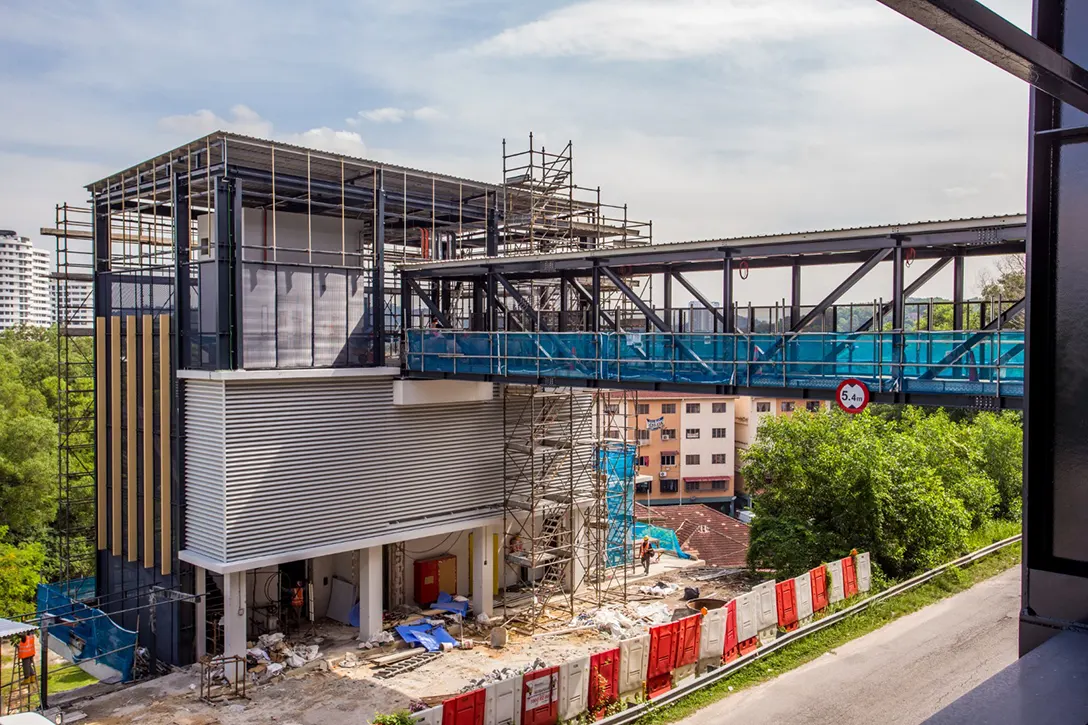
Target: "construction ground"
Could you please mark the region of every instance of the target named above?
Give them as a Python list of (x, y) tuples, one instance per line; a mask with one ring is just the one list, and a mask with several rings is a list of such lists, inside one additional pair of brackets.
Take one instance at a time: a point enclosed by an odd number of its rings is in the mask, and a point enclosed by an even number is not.
[[(700, 598), (728, 599), (750, 588), (753, 582), (745, 571), (706, 566), (700, 559), (681, 559), (665, 554), (651, 566), (650, 576), (643, 576), (642, 567), (629, 576), (627, 602), (585, 607), (567, 626), (552, 625), (530, 636), (503, 629), (507, 641), (500, 647), (492, 645), (492, 627), (474, 622), (447, 621), (447, 628), (460, 646), (430, 657), (414, 669), (398, 672), (397, 662), (411, 653), (400, 636), (380, 645), (359, 642), (357, 628), (326, 620), (320, 623), (313, 634), (268, 645), (278, 637), (251, 643), (245, 690), (216, 685), (213, 699), (202, 697), (202, 664), (197, 664), (156, 679), (129, 686), (94, 685), (62, 695), (51, 702), (66, 714), (65, 721), (103, 724), (140, 723), (147, 725), (204, 725), (267, 722), (321, 725), (337, 722), (368, 722), (374, 715), (436, 704), (452, 695), (484, 684), (503, 671), (540, 668), (616, 647), (619, 640), (691, 611), (686, 600), (697, 587)], [(395, 625), (420, 619), (419, 612), (388, 620), (384, 631), (393, 634)], [(297, 667), (288, 666), (287, 660), (294, 652), (308, 661)]]

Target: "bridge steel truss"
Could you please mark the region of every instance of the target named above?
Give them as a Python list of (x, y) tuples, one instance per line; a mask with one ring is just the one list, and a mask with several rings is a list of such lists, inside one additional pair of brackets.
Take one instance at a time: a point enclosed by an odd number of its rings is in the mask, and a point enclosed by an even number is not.
[[(673, 290), (686, 289), (711, 327), (696, 332), (751, 333), (761, 310), (767, 315), (766, 329), (777, 334), (776, 347), (802, 333), (830, 323), (834, 332), (861, 333), (874, 329), (903, 330), (913, 295), (950, 264), (953, 269), (951, 303), (953, 330), (992, 331), (1006, 326), (1014, 318), (1022, 319), (1025, 300), (1005, 300), (989, 305), (964, 299), (964, 271), (967, 258), (1024, 254), (1026, 217), (1006, 216), (796, 234), (661, 244), (639, 248), (469, 259), (401, 266), (402, 329), (418, 328), (410, 310), (420, 309), (437, 329), (458, 327), (439, 290), (455, 286), (464, 291), (468, 307), (458, 315), (471, 331), (572, 332), (686, 332), (684, 313), (673, 306)], [(488, 373), (410, 370), (409, 376), (489, 380), (502, 383), (709, 393), (727, 395), (781, 396), (783, 387), (576, 378)], [(737, 304), (734, 293), (735, 279), (752, 269), (791, 269), (789, 290), (781, 305), (770, 310)], [(897, 391), (873, 392), (873, 402), (984, 408), (1019, 408), (1020, 397)], [(856, 284), (882, 263), (893, 267), (890, 295), (865, 307), (858, 319), (851, 308), (847, 329), (840, 329), (836, 305)], [(854, 265), (831, 292), (812, 307), (801, 304), (801, 285), (805, 270), (832, 265)], [(558, 290), (558, 299), (543, 310), (525, 290), (531, 286)], [(637, 283), (661, 285), (664, 307), (656, 307), (640, 293)], [(835, 391), (816, 388), (789, 388), (790, 396), (831, 400)], [(930, 377), (951, 364), (971, 346), (970, 337), (928, 373)], [(908, 284), (907, 269), (918, 262), (927, 266)], [(721, 304), (711, 302), (705, 290), (720, 290)], [(626, 309), (611, 306), (618, 294)], [(702, 284), (693, 283), (690, 274), (699, 272)], [(716, 275), (715, 281), (706, 285), (707, 272)]]

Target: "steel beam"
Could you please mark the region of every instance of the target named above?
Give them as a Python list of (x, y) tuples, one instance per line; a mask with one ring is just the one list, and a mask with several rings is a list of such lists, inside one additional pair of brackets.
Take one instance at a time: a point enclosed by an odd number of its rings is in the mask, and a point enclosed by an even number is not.
[(891, 254), (892, 250), (886, 249), (877, 252), (853, 272), (809, 312), (791, 327), (791, 332), (798, 333), (823, 313), (870, 272), (874, 268)]
[(1088, 71), (975, 0), (879, 0), (885, 5), (985, 60), (1071, 106), (1088, 113)]
[(451, 329), (450, 322), (430, 294), (421, 287), (414, 277), (406, 276), (405, 278), (413, 290), (422, 300), (441, 327)]
[(728, 325), (727, 316), (713, 306), (711, 302), (678, 271), (673, 271), (671, 275), (699, 302), (701, 306), (712, 313), (717, 322), (722, 323), (723, 329)]
[(530, 330), (536, 330), (539, 326), (539, 331), (544, 332), (549, 331), (543, 320), (539, 318), (538, 314), (531, 303), (500, 273), (496, 272), (493, 276), (514, 300), (522, 312), (528, 316)]
[[(915, 293), (953, 260), (953, 257), (945, 257), (937, 261), (914, 281), (905, 287), (903, 291), (904, 298), (908, 298)], [(854, 332), (866, 332), (873, 326), (875, 319), (871, 316), (868, 321), (859, 326)], [(881, 315), (889, 314), (891, 310), (891, 302), (882, 305)]]
[[(618, 320), (613, 318), (608, 312), (599, 308), (599, 305), (594, 303), (593, 293), (585, 288), (576, 278), (570, 278), (570, 284), (590, 305), (598, 310), (601, 318), (612, 328), (622, 332), (618, 325)], [(595, 327), (593, 331), (599, 331), (599, 327)]]
[[(672, 332), (671, 328), (667, 322), (657, 315), (655, 311), (643, 300), (629, 288), (627, 284), (611, 269), (606, 266), (601, 265), (596, 268), (611, 280), (616, 287), (631, 301), (655, 327), (664, 332)], [(599, 294), (597, 298), (599, 301)]]

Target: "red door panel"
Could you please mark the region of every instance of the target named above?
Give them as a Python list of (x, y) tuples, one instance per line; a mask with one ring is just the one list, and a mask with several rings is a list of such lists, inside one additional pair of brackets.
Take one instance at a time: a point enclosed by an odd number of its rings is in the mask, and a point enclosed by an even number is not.
[(680, 620), (675, 624), (679, 625), (678, 632), (676, 657), (674, 663), (674, 668), (697, 663), (701, 631), (702, 615), (694, 615)]
[(842, 559), (842, 565), (844, 589), (844, 597), (848, 598), (858, 593), (858, 584), (855, 563), (852, 555)]
[(618, 699), (618, 681), (620, 658), (619, 648), (591, 655), (590, 666), (589, 697), (588, 702), (590, 712), (598, 710)]
[(827, 607), (828, 603), (827, 576), (827, 570), (825, 566), (821, 565), (810, 571), (810, 577), (813, 611), (819, 611)]
[(558, 675), (559, 669), (557, 666), (538, 670), (523, 675), (522, 720), (522, 725), (556, 725), (558, 721)]
[(449, 699), (443, 702), (443, 725), (484, 725), (486, 695), (484, 689), (478, 689)]
[(778, 623), (780, 627), (787, 627), (797, 623), (798, 619), (797, 613), (795, 583), (794, 579), (789, 579), (776, 584), (776, 598), (778, 613)]

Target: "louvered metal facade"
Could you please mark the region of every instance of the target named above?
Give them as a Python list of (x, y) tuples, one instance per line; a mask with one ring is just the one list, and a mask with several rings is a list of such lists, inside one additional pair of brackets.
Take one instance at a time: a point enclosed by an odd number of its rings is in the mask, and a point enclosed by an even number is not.
[(394, 406), (392, 377), (335, 377), (314, 379), (186, 380), (186, 548), (225, 564), (415, 531), (421, 527), (501, 512), (503, 437), (500, 400), (420, 406)]

